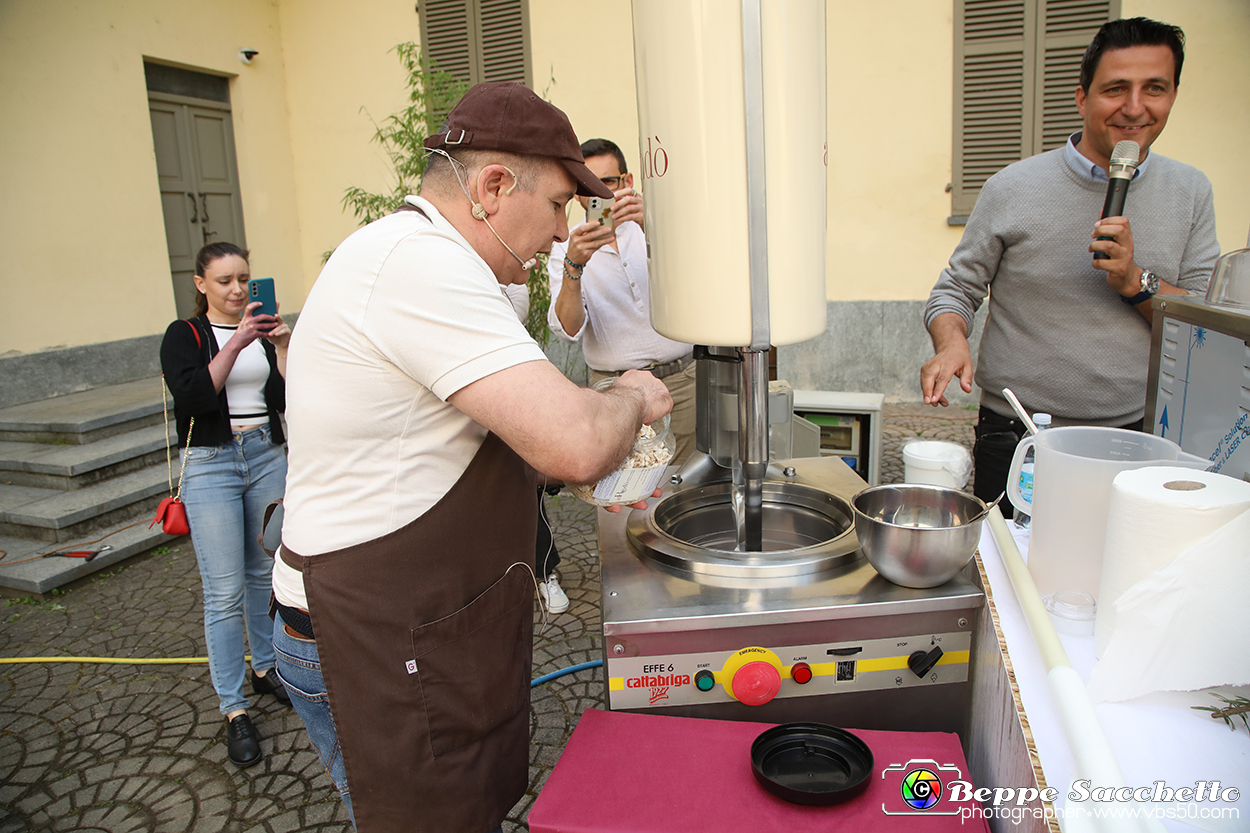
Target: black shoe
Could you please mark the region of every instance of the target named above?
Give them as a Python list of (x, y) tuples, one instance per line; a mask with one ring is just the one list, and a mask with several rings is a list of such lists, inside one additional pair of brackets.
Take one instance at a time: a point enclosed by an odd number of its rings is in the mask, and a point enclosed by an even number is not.
[(252, 670), (251, 675), (251, 681), (254, 692), (259, 695), (271, 694), (282, 703), (287, 706), (291, 706), (291, 701), (289, 695), (284, 686), (271, 669), (265, 676), (259, 676)]
[(260, 762), (263, 757), (256, 728), (246, 713), (229, 720), (227, 728), (227, 750), (230, 761), (240, 767), (248, 767)]

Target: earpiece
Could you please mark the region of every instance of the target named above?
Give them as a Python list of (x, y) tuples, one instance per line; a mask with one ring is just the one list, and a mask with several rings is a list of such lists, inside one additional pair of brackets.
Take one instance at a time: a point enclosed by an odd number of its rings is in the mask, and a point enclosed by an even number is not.
[(512, 175), (514, 180), (514, 184), (504, 193), (507, 195), (511, 195), (512, 192), (515, 191), (519, 183), (517, 176), (511, 169), (506, 166), (500, 165)]
[[(488, 216), (487, 213), (481, 204), (473, 202), (471, 211), (474, 218), (480, 220), (486, 220)], [(506, 166), (501, 166), (513, 176), (514, 182), (512, 186), (504, 193), (509, 196), (518, 187), (519, 181), (516, 175), (511, 169)]]

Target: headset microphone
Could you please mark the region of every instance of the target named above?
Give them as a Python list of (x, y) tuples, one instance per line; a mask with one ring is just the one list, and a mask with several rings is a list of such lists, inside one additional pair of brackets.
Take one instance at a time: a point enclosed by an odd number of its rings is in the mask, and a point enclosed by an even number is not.
[[(431, 153), (437, 153), (448, 159), (452, 166), (457, 182), (471, 203), (471, 214), (475, 219), (483, 221), (503, 246), (518, 262), (524, 270), (528, 271), (536, 267), (537, 261), (534, 257), (523, 261), (502, 239), (489, 223), (487, 210), (470, 196), (466, 181), (462, 180), (458, 164), (462, 169), (464, 165), (441, 149), (431, 149)], [(512, 185), (505, 193), (509, 195), (518, 188), (519, 180), (515, 173), (506, 166), (501, 166), (511, 174), (514, 181)]]
[[(1135, 141), (1124, 140), (1117, 143), (1110, 158), (1108, 167), (1109, 183), (1101, 218), (1123, 215), (1129, 185), (1138, 167), (1140, 156), (1140, 147)], [(1107, 254), (1100, 252), (1094, 252), (1094, 259), (1110, 259)], [(1112, 240), (1112, 237), (1099, 237), (1098, 240)]]
[(529, 260), (523, 261), (499, 235), (493, 228), (487, 218), (487, 213), (484, 208), (480, 203), (473, 203), (471, 211), (473, 217), (484, 222), (494, 235), (504, 247), (520, 264), (523, 270), (529, 271), (534, 268), (537, 262), (536, 258), (530, 258)]

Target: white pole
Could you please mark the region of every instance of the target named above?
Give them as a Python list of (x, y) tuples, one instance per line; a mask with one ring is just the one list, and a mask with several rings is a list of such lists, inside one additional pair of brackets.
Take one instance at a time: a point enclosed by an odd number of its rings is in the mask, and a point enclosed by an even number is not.
[[(1091, 789), (1101, 787), (1121, 788), (1128, 786), (1080, 676), (1073, 668), (1045, 609), (1032, 578), (1008, 529), (1001, 511), (995, 505), (986, 517), (1024, 614), (1047, 669), (1050, 691), (1074, 760), (1074, 779), (1089, 779)], [(1104, 831), (1108, 833), (1165, 833), (1160, 819), (1144, 816), (1151, 806), (1132, 802), (1097, 803), (1093, 807), (1105, 814), (1101, 818), (1082, 812), (1091, 805), (1074, 805), (1069, 801), (1065, 815), (1076, 811), (1077, 817), (1060, 819), (1064, 831)]]

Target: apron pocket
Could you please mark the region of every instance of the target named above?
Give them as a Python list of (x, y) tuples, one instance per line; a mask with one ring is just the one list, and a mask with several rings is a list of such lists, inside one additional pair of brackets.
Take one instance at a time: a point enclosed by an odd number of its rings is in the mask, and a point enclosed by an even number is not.
[(511, 570), (470, 603), (451, 615), (411, 631), (417, 677), (424, 701), (433, 755), (438, 757), (474, 743), (528, 707), (531, 659), (532, 583), (528, 570)]

